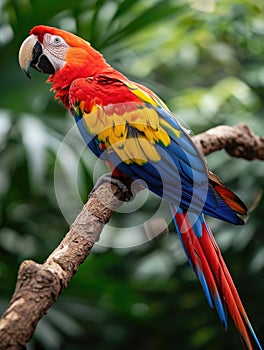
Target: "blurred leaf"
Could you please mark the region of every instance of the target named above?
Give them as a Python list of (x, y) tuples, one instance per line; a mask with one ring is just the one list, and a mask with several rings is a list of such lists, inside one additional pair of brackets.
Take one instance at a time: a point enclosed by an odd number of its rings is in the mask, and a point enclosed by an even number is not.
[[(263, 89), (264, 79), (263, 62), (264, 52), (263, 35), (264, 1), (240, 0), (204, 1), (182, 0), (178, 1), (82, 0), (71, 1), (31, 0), (15, 1), (5, 0), (0, 3), (0, 52), (1, 58), (0, 139), (0, 308), (3, 312), (13, 291), (19, 265), (22, 259), (33, 258), (41, 264), (59, 242), (90, 192), (94, 179), (107, 171), (84, 146), (76, 131), (71, 129), (74, 122), (62, 105), (57, 103), (45, 82), (46, 76), (33, 71), (33, 81), (28, 81), (19, 69), (17, 58), (19, 46), (35, 24), (46, 24), (72, 31), (88, 40), (105, 55), (108, 62), (131, 78), (153, 89), (195, 134), (220, 124), (232, 125), (245, 121), (258, 135), (263, 133), (264, 94)], [(37, 327), (37, 331), (29, 346), (33, 350), (54, 349), (58, 350), (87, 349), (88, 345), (95, 350), (134, 348), (153, 350), (174, 350), (176, 341), (178, 349), (241, 349), (240, 339), (231, 323), (228, 334), (222, 327), (214, 311), (210, 310), (193, 272), (187, 264), (184, 253), (172, 227), (169, 236), (133, 247), (145, 234), (143, 224), (159, 210), (160, 202), (152, 195), (142, 195), (114, 214), (102, 237), (103, 241), (115, 245), (113, 249), (98, 244), (59, 299)], [(236, 227), (211, 219), (211, 225), (258, 334), (264, 334), (263, 307), (264, 276), (263, 261), (263, 219), (264, 203), (261, 199), (244, 227)], [(231, 158), (222, 151), (206, 157), (210, 167), (250, 205), (258, 193), (264, 190), (263, 162)], [(165, 208), (158, 213), (167, 220), (169, 215)], [(119, 250), (118, 245), (127, 246)]]

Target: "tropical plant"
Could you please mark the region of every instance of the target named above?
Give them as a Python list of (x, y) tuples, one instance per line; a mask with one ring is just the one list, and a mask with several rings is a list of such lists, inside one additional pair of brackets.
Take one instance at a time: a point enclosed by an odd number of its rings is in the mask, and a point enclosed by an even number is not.
[[(0, 111), (0, 311), (4, 310), (14, 288), (18, 267), (23, 259), (32, 259), (42, 262), (61, 239), (80, 208), (80, 197), (84, 202), (93, 185), (94, 165), (98, 174), (103, 171), (89, 152), (84, 151), (82, 141), (72, 129), (73, 122), (62, 106), (56, 103), (44, 82), (45, 77), (34, 73), (32, 82), (26, 80), (17, 63), (18, 48), (32, 26), (42, 23), (72, 31), (85, 38), (101, 51), (111, 64), (135, 80), (146, 84), (159, 95), (180, 118), (196, 133), (220, 124), (233, 125), (244, 121), (257, 133), (263, 132), (264, 94), (263, 44), (264, 22), (264, 4), (260, 1), (241, 0), (204, 1), (182, 0), (178, 1), (82, 0), (75, 1), (27, 0), (23, 1), (1, 0), (0, 5), (0, 69), (2, 81)], [(30, 344), (30, 349), (86, 349), (88, 345), (95, 350), (131, 348), (154, 350), (179, 348), (184, 349), (241, 349), (240, 342), (233, 325), (228, 334), (219, 324), (216, 314), (210, 311), (198, 284), (185, 259), (175, 235), (136, 246), (131, 231), (127, 230), (128, 222), (140, 232), (145, 221), (158, 210), (160, 203), (153, 195), (138, 199), (144, 204), (136, 212), (132, 210), (125, 215), (121, 212), (115, 214), (109, 225), (118, 231), (111, 242), (97, 245), (56, 304), (41, 321)], [(264, 267), (263, 222), (264, 202), (260, 198), (264, 183), (263, 177), (264, 169), (262, 162), (230, 158), (223, 152), (217, 152), (207, 158), (211, 168), (251, 206), (256, 205), (246, 226), (242, 228), (212, 221), (213, 228), (249, 313), (260, 336), (264, 333), (263, 313)], [(67, 153), (58, 153), (62, 142)], [(126, 248), (118, 248), (124, 241)], [(70, 132), (71, 138), (63, 138)], [(76, 185), (79, 192), (76, 197)]]

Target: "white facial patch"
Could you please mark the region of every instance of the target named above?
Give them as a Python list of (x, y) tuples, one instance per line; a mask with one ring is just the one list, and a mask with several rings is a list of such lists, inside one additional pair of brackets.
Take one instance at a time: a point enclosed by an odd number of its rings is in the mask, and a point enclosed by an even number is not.
[(46, 33), (43, 38), (43, 52), (52, 63), (54, 67), (55, 71), (56, 71), (62, 68), (66, 62), (65, 59), (69, 46), (65, 41), (64, 39), (59, 36)]

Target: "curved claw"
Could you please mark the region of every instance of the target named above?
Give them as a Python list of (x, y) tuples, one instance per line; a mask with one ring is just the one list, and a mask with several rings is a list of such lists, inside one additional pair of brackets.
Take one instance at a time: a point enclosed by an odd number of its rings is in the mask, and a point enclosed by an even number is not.
[(125, 197), (125, 201), (128, 201), (132, 199), (130, 198), (133, 198), (135, 193), (132, 193), (131, 187), (131, 183), (129, 184), (128, 184), (123, 180), (125, 179), (120, 179), (113, 176), (112, 173), (106, 173), (99, 178), (93, 188), (92, 192), (93, 192), (99, 188), (102, 184), (107, 183), (113, 184), (117, 186), (126, 196)]

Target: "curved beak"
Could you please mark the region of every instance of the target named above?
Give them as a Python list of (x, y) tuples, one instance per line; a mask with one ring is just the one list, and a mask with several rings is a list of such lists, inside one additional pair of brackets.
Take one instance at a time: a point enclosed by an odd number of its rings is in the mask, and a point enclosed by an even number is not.
[(27, 76), (31, 79), (31, 74), (30, 76), (29, 68), (31, 67), (41, 72), (49, 74), (55, 74), (55, 69), (51, 62), (49, 61), (47, 57), (43, 52), (42, 46), (35, 35), (32, 34), (24, 40), (20, 48), (19, 53), (19, 63), (21, 68)]

